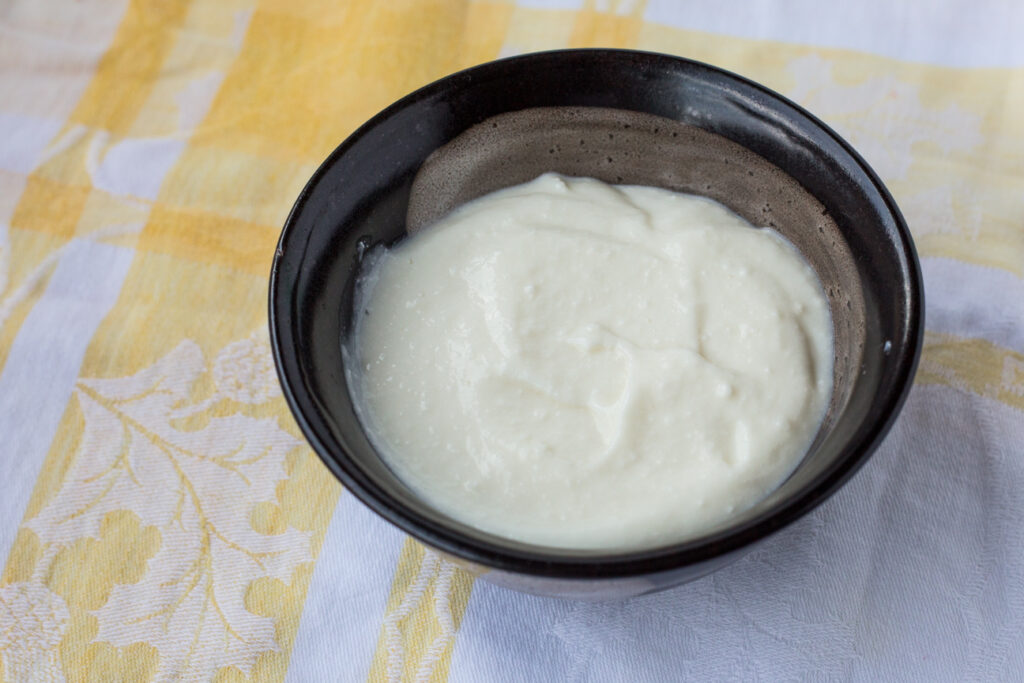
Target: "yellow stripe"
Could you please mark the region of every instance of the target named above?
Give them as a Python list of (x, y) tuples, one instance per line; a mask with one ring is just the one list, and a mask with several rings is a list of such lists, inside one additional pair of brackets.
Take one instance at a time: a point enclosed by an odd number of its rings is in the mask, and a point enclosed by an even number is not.
[(34, 175), (30, 175), (10, 222), (11, 227), (49, 233), (66, 240), (74, 234), (76, 226), (84, 208), (90, 189), (86, 187), (67, 185)]
[[(232, 16), (241, 16), (255, 4), (254, 0), (227, 0), (216, 4), (205, 2), (193, 2), (186, 16), (182, 18), (182, 29), (177, 32), (176, 39), (167, 49), (159, 73), (127, 133), (131, 137), (179, 137), (183, 127), (180, 102), (183, 93), (195, 88), (205, 91), (219, 84), (219, 79), (229, 68), (237, 55), (238, 45), (234, 42), (242, 36), (225, 35), (224, 20)], [(236, 32), (240, 33), (245, 20), (236, 18)], [(188, 128), (195, 122), (186, 122)]]
[(279, 232), (289, 207), (315, 169), (317, 164), (263, 157), (200, 143), (189, 145), (165, 178), (158, 197), (160, 202), (178, 208), (187, 208), (198, 214), (205, 212), (233, 218), (259, 225), (272, 226)]
[(217, 96), (210, 113), (194, 140), (217, 148), (300, 163), (316, 163), (367, 118), (411, 90), (481, 58), (501, 31), (498, 24), (488, 28), (483, 42), (465, 39), (467, 22), (500, 21), (505, 10), (483, 6), (469, 11), (467, 3), (436, 0), (390, 3), (356, 0), (346, 3), (325, 3), (314, 12), (300, 3), (276, 1), (261, 3), (252, 18), (246, 43)]
[(132, 0), (109, 48), (99, 63), (96, 74), (68, 121), (125, 135), (136, 120), (158, 77), (167, 55), (173, 46), (191, 3), (161, 0)]
[(583, 9), (577, 13), (573, 31), (569, 40), (569, 47), (605, 47), (628, 48), (635, 47), (643, 22), (642, 18), (646, 2), (642, 0), (610, 0), (600, 5), (594, 0), (586, 0)]
[(1024, 276), (1024, 227), (1019, 216), (1016, 220), (1002, 216), (992, 215), (987, 206), (983, 216), (984, 228), (973, 235), (953, 234), (927, 234), (916, 237), (915, 241), (919, 252), (923, 256), (950, 258), (978, 265), (1003, 269), (1019, 276)]
[(472, 2), (467, 9), (463, 31), (460, 66), (468, 66), (488, 61), (497, 57), (504, 43), (515, 8), (510, 2)]
[(504, 50), (509, 53), (522, 53), (568, 47), (575, 25), (577, 13), (569, 10), (546, 10), (516, 6), (509, 20), (504, 43)]
[[(414, 540), (407, 539), (402, 549), (385, 612), (385, 616), (369, 676), (369, 681), (414, 680), (429, 672), (429, 681), (440, 683), (447, 680), (455, 636), (464, 615), (474, 579), (470, 574), (449, 564)], [(449, 619), (451, 632), (446, 633), (444, 625)]]
[(998, 401), (1024, 412), (1024, 354), (1001, 347), (985, 339), (975, 338), (964, 338), (952, 335), (933, 332), (926, 332), (925, 345), (917, 377), (918, 383), (944, 385)]
[(138, 250), (174, 255), (179, 258), (231, 267), (255, 275), (264, 277), (268, 275), (274, 247), (281, 229), (276, 226), (263, 226), (216, 214), (175, 209), (158, 203), (153, 207), (150, 217), (138, 242)]

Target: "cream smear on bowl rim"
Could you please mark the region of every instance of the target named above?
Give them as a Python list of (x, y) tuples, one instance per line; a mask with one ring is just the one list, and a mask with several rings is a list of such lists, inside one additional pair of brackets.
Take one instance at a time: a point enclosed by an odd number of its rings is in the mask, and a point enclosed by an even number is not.
[(766, 496), (793, 471), (816, 435), (831, 395), (833, 354), (829, 306), (813, 270), (784, 238), (769, 229), (756, 229), (713, 200), (651, 187), (608, 185), (595, 180), (548, 174), (475, 200), (390, 248), (372, 250), (364, 259), (355, 299), (355, 326), (343, 349), (356, 410), (378, 452), (400, 478), (434, 507), (463, 523), (500, 536), (544, 546), (592, 550), (628, 550), (665, 545), (714, 530)]

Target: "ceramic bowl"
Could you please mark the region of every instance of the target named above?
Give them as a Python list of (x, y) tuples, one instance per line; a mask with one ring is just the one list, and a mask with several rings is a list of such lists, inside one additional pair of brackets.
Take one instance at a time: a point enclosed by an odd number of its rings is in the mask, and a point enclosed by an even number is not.
[[(367, 122), (330, 154), (300, 194), (283, 229), (270, 280), (270, 322), (273, 351), (285, 396), (309, 443), (348, 490), (387, 521), (492, 582), (523, 591), (567, 597), (617, 598), (674, 586), (721, 567), (825, 501), (868, 459), (895, 420), (911, 384), (922, 343), (923, 295), (919, 265), (909, 231), (893, 199), (868, 165), (843, 139), (808, 112), (765, 87), (708, 65), (668, 55), (616, 50), (569, 50), (525, 55), (488, 63), (448, 76), (401, 99)], [(821, 430), (806, 457), (782, 486), (726, 527), (675, 545), (625, 553), (576, 552), (533, 546), (493, 536), (446, 517), (419, 498), (381, 461), (356, 417), (343, 368), (342, 341), (351, 331), (353, 285), (366, 247), (393, 242), (476, 196), (533, 178), (545, 171), (598, 178), (607, 182), (651, 185), (712, 197), (754, 224), (774, 227), (798, 247), (822, 280), (833, 315), (835, 347), (834, 393)]]

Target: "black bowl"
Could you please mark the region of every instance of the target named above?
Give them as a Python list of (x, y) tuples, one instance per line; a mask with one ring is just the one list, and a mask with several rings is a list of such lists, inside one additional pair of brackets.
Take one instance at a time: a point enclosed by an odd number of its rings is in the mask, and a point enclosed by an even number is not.
[[(481, 65), (439, 80), (398, 101), (357, 130), (328, 157), (303, 190), (284, 226), (270, 280), (270, 327), (275, 360), (288, 403), (312, 447), (347, 488), (373, 510), (409, 534), (497, 583), (528, 592), (575, 597), (622, 597), (676, 585), (717, 569), (824, 501), (866, 461), (893, 423), (911, 385), (922, 342), (923, 293), (919, 266), (909, 231), (888, 191), (860, 156), (832, 130), (795, 104), (757, 84), (705, 64), (666, 55), (616, 50), (570, 50), (525, 55)], [(806, 458), (780, 488), (723, 529), (671, 546), (618, 554), (560, 550), (527, 545), (490, 535), (453, 520), (428, 506), (386, 467), (368, 440), (354, 412), (342, 362), (342, 340), (350, 331), (353, 284), (362, 252), (371, 244), (391, 242), (470, 198), (550, 171), (623, 183), (654, 185), (713, 197), (757, 225), (770, 224), (796, 244), (822, 279), (832, 310), (835, 338), (835, 390), (826, 419)]]

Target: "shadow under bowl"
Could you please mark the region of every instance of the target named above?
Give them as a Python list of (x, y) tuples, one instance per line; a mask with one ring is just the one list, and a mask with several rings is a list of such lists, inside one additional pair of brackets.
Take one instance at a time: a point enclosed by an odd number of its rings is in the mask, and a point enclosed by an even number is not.
[[(893, 423), (912, 382), (922, 342), (923, 296), (920, 270), (910, 233), (889, 193), (861, 157), (833, 131), (801, 108), (760, 85), (705, 64), (666, 55), (620, 50), (569, 50), (526, 55), (484, 64), (446, 77), (407, 96), (370, 120), (333, 151), (302, 191), (284, 227), (270, 278), (270, 323), (273, 352), (287, 401), (313, 449), (350, 491), (386, 520), (494, 583), (529, 592), (567, 597), (618, 598), (670, 587), (718, 569), (827, 499), (866, 461)], [(351, 332), (353, 291), (362, 253), (371, 245), (391, 243), (479, 195), (530, 180), (547, 170), (622, 184), (649, 185), (706, 196), (719, 201), (755, 225), (771, 226), (792, 242), (817, 272), (831, 306), (835, 355), (833, 396), (818, 436), (794, 473), (774, 492), (726, 526), (701, 537), (665, 547), (618, 553), (561, 550), (525, 544), (478, 531), (433, 509), (396, 477), (375, 452), (355, 413), (342, 359), (342, 340)]]

